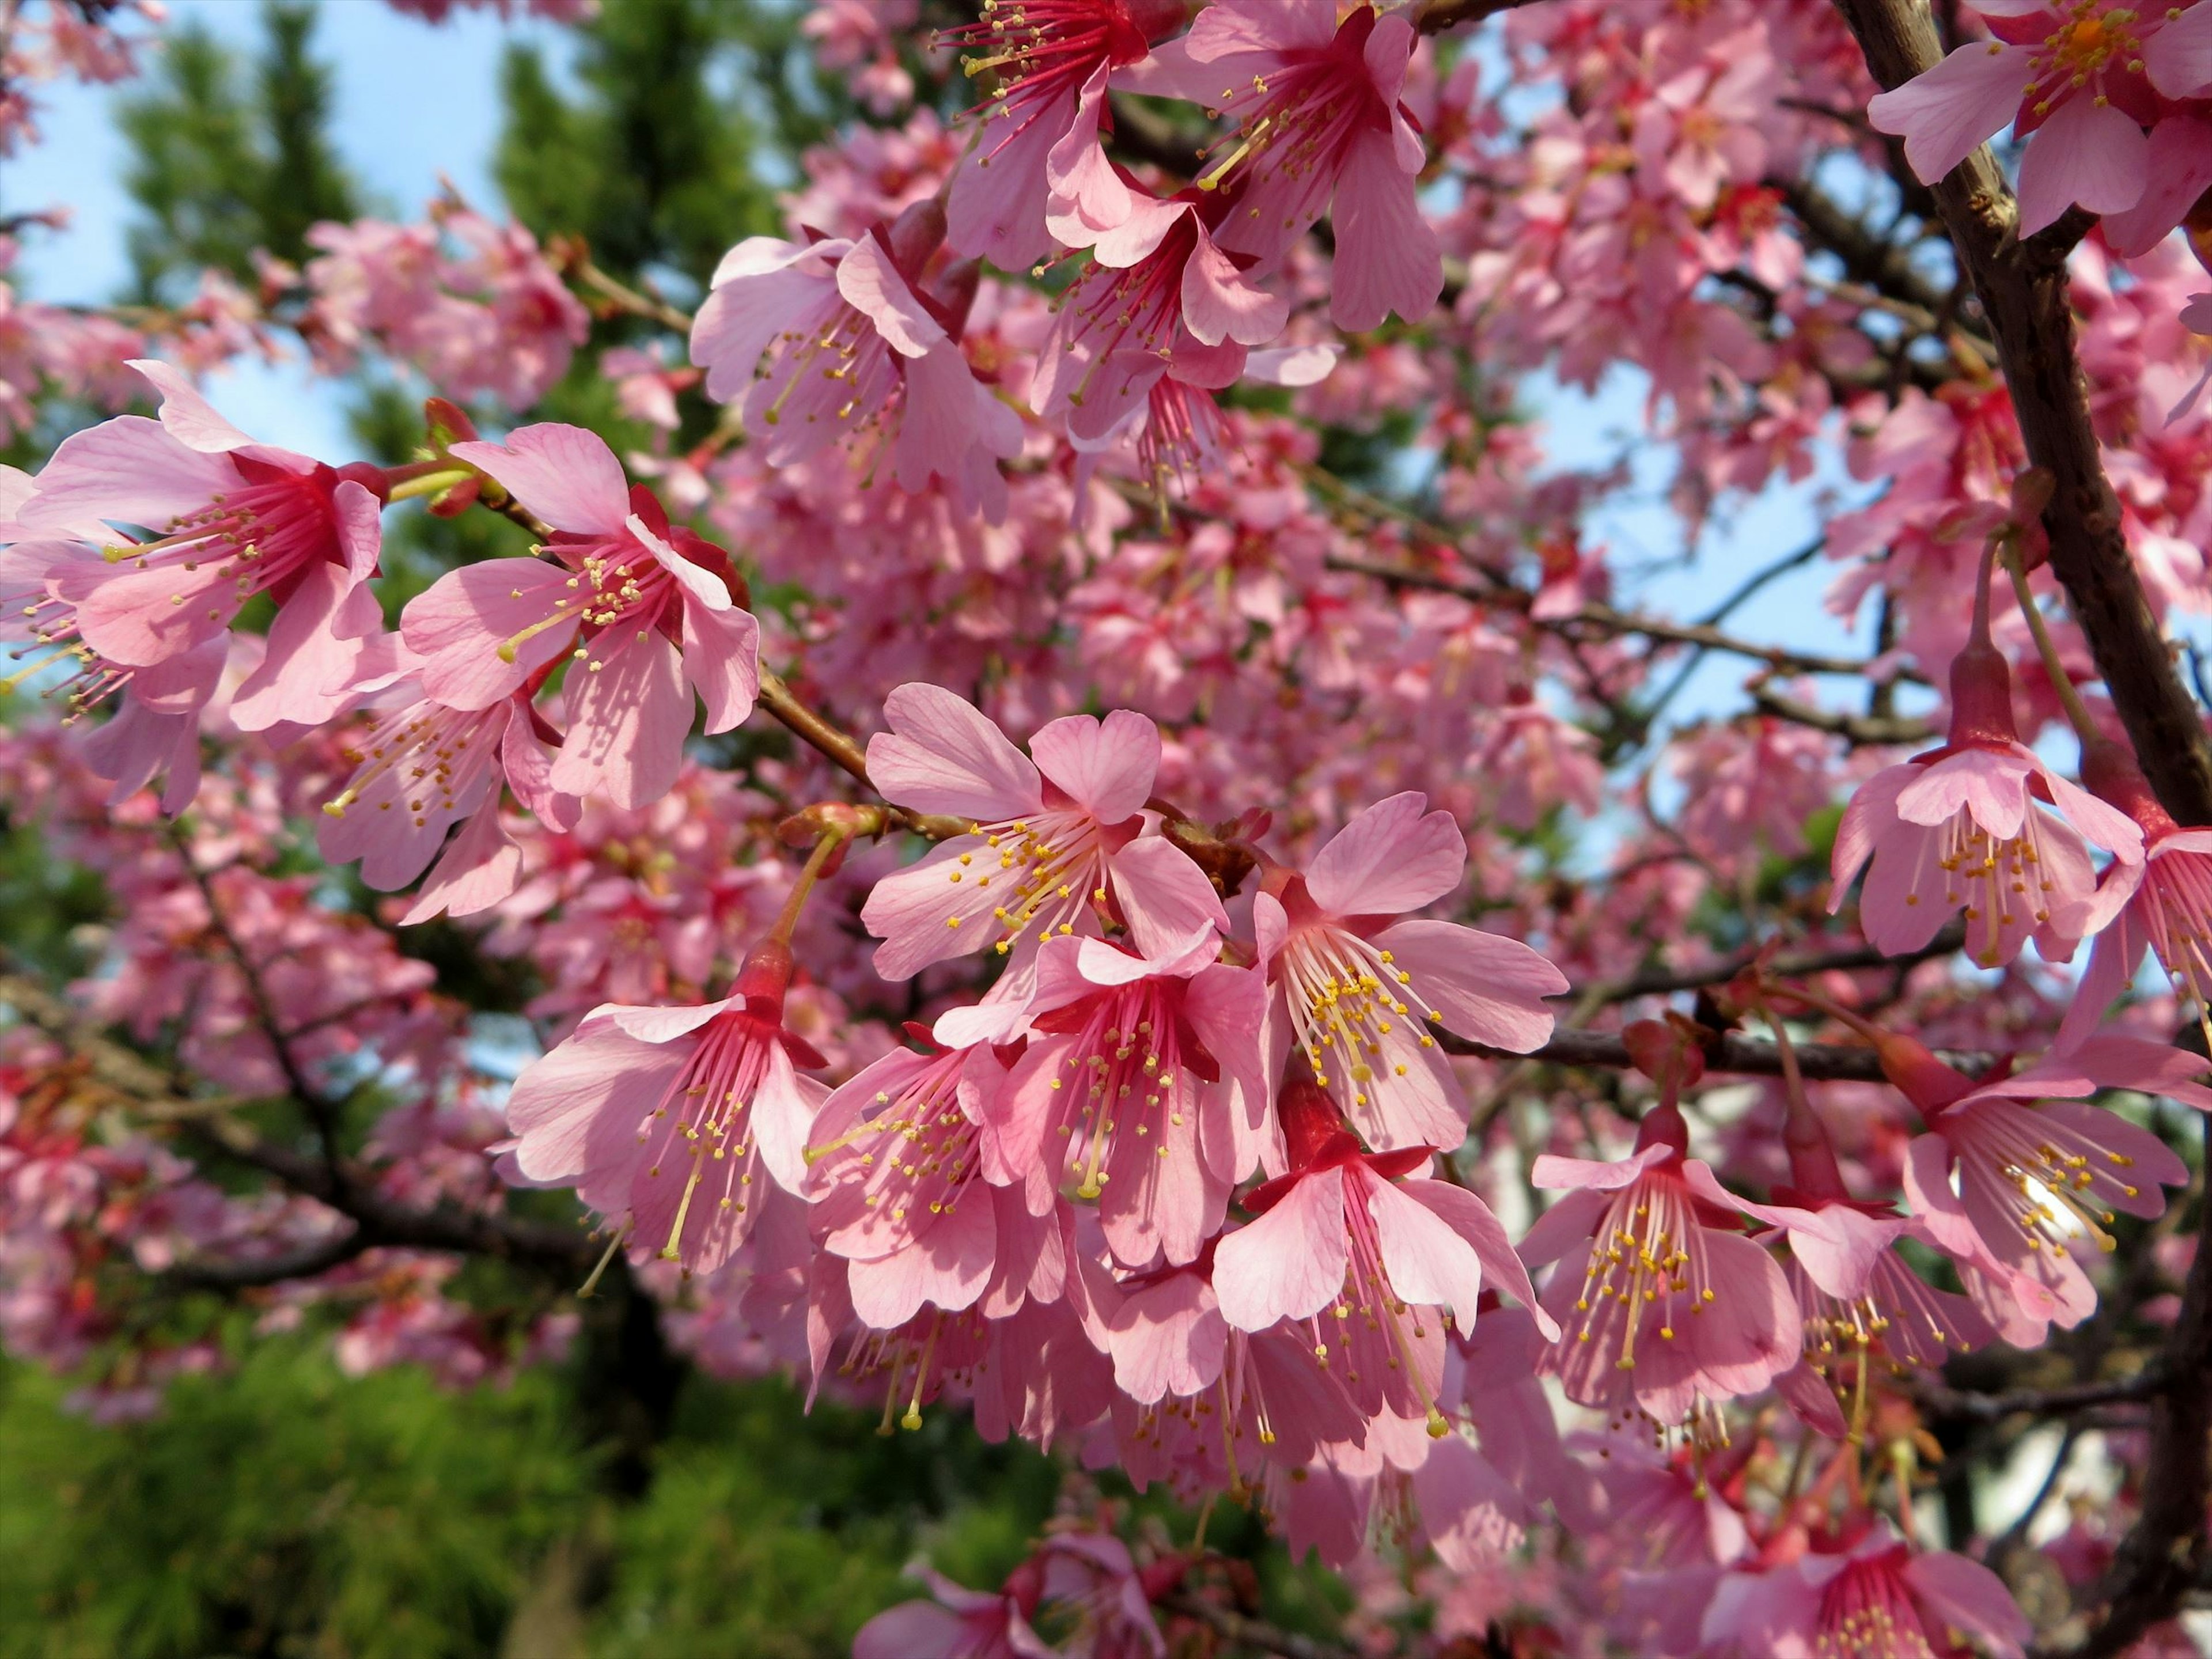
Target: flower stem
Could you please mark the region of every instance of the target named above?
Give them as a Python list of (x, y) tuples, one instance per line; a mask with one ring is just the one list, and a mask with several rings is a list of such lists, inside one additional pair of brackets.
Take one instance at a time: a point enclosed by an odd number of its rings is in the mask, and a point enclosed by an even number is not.
[(800, 915), (822, 872), (851, 834), (846, 826), (833, 824), (825, 827), (811, 853), (767, 938), (769, 941), (788, 945)]
[(2017, 599), (2034, 640), (2047, 677), (2060, 701), (2078, 738), (2087, 746), (2101, 737), (2086, 705), (2064, 668), (2041, 611), (2030, 589), (2026, 574), (2016, 555), (2007, 556), (2006, 564)]

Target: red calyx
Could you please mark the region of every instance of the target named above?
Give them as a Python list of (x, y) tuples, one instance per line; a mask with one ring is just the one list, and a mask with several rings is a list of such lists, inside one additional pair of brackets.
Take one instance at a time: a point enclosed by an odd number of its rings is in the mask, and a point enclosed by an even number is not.
[(2011, 744), (2018, 742), (2013, 708), (2010, 671), (2003, 654), (1986, 641), (1969, 644), (1953, 659), (1949, 676), (1953, 706), (1949, 738), (1951, 748), (1973, 744)]
[(1975, 1082), (1944, 1062), (1916, 1039), (1893, 1032), (1884, 1032), (1875, 1040), (1877, 1056), (1885, 1075), (1926, 1119), (1932, 1119), (1976, 1088)]
[(2148, 841), (2178, 831), (2179, 826), (2157, 799), (2133, 755), (2125, 745), (2107, 738), (2099, 738), (2083, 744), (2081, 769), (2083, 783), (2100, 798), (2129, 814), (2144, 831)]

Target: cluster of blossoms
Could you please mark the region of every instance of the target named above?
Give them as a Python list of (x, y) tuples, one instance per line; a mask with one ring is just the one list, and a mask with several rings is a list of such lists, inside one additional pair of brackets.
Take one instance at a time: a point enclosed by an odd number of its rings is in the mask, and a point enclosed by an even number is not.
[[(878, 126), (810, 153), (785, 230), (730, 247), (690, 314), (600, 276), (592, 295), (666, 331), (587, 356), (652, 447), (626, 458), (584, 426), (524, 418), (487, 441), (459, 403), (526, 414), (592, 344), (586, 256), (445, 201), (422, 223), (318, 226), (311, 259), (140, 330), (0, 299), (0, 426), (25, 428), (41, 395), (159, 405), (76, 430), (33, 473), (0, 468), (0, 639), (84, 736), (30, 726), (0, 742), (0, 795), (100, 872), (118, 910), (70, 1006), (206, 1085), (89, 1066), (58, 1018), (0, 1046), (0, 1336), (101, 1377), (87, 1402), (119, 1415), (212, 1351), (135, 1343), (110, 1313), (116, 1267), (268, 1295), (270, 1329), (337, 1306), (349, 1368), (416, 1360), (463, 1382), (558, 1348), (566, 1313), (503, 1329), (452, 1285), (463, 1226), (531, 1228), (514, 1189), (572, 1189), (594, 1232), (497, 1232), (578, 1277), (623, 1257), (702, 1365), (783, 1371), (908, 1429), (940, 1407), (1198, 1504), (1226, 1494), (1353, 1579), (1377, 1651), (1409, 1586), (1434, 1605), (1426, 1638), (1659, 1658), (2021, 1653), (2033, 1632), (1994, 1567), (1926, 1543), (1917, 1478), (1945, 1366), (2159, 1306), (2154, 1279), (2201, 1271), (2160, 1220), (2192, 1176), (2154, 1101), (2212, 1112), (2203, 1061), (2161, 1039), (2212, 997), (2212, 827), (2179, 821), (2145, 779), (2045, 561), (2046, 502), (1980, 316), (1819, 190), (1824, 166), (1883, 164), (1835, 118), (1860, 104), (1932, 183), (2009, 122), (2021, 138), (2019, 232), (2107, 215), (2070, 260), (2089, 434), (2154, 616), (2206, 608), (2212, 424), (2193, 410), (2197, 204), (2212, 173), (2212, 9), (1994, 0), (1955, 9), (1989, 33), (1884, 94), (1826, 0), (1549, 0), (1515, 10), (1487, 53), (1429, 44), (1463, 9), (1261, 0), (991, 0), (944, 37), (984, 95), (958, 124), (916, 110), (915, 5), (828, 3), (799, 26)], [(1866, 485), (1825, 526), (1835, 613), (1881, 612), (1876, 655), (1844, 665), (1634, 614), (1592, 525), (1626, 471), (1553, 471), (1507, 377), (1595, 387), (1640, 371), (1684, 524), (1811, 477)], [(994, 1592), (946, 1583), (860, 1631), (858, 1656), (1165, 1653), (1211, 1593), (1206, 1553), (1118, 1535), (1072, 1516)], [(285, 327), (333, 374), (381, 356), (435, 387), (416, 459), (335, 465), (240, 433), (184, 373), (260, 346)], [(268, 1096), (303, 1104), (329, 1164), (257, 1143), (266, 1194), (202, 1179), (167, 1127)], [(436, 917), (528, 982), (529, 1054), (505, 1070), (414, 943)], [(531, 544), (392, 593), (386, 512), (502, 518)], [(1665, 644), (1747, 651), (1753, 712), (1654, 736)], [(1419, 504), (1380, 500), (1333, 471), (1323, 433), (1394, 446)], [(1166, 101), (1206, 137), (1177, 175), (1132, 97)], [(1765, 1089), (1726, 1087), (1738, 1023), (1766, 1026)], [(356, 1158), (324, 1121), (368, 1093), (392, 1101)], [(2061, 1554), (2086, 1588), (2112, 1550), (2078, 1515)], [(1791, 675), (1870, 682), (1866, 714), (1820, 704)], [(2153, 955), (2173, 987), (2106, 1022)], [(1619, 819), (1583, 860), (1556, 855), (1567, 825)], [(1854, 1038), (1860, 1066), (1802, 1059), (1814, 1031)], [(2081, 740), (2072, 777), (2042, 738), (2063, 718)], [(343, 866), (386, 900), (334, 898)], [(1755, 946), (1773, 922), (1810, 965)]]

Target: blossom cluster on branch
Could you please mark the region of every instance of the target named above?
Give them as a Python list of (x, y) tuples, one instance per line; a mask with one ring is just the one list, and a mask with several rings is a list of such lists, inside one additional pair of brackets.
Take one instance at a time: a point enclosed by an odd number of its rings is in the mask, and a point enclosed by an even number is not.
[[(142, 1314), (138, 1296), (244, 1295), (272, 1329), (335, 1309), (348, 1366), (418, 1361), (462, 1383), (557, 1352), (604, 1275), (642, 1288), (696, 1362), (866, 1402), (888, 1434), (943, 1407), (1197, 1508), (1243, 1504), (1356, 1583), (1361, 1650), (1730, 1656), (2185, 1652), (2174, 1616), (2203, 1589), (2212, 1284), (2194, 1126), (2212, 1093), (2178, 1027), (2212, 1024), (2212, 806), (2203, 720), (2160, 639), (2208, 608), (2212, 418), (2197, 410), (2212, 144), (2212, 4), (1978, 0), (1927, 20), (1902, 0), (1374, 4), (1289, 0), (984, 0), (922, 41), (924, 6), (827, 3), (801, 28), (866, 119), (808, 153), (782, 228), (731, 246), (690, 307), (447, 195), (421, 222), (318, 225), (307, 260), (126, 320), (0, 300), (0, 430), (57, 395), (120, 410), (0, 477), (0, 638), (64, 717), (0, 738), (0, 796), (107, 884), (95, 971), (65, 993), (0, 981), (0, 1336), (87, 1376), (87, 1407), (120, 1415), (218, 1352)], [(1116, 1533), (1110, 1504), (1068, 1516), (1000, 1588), (950, 1584), (863, 1627), (859, 1657), (1322, 1650), (1260, 1619), (1200, 1544)], [(1632, 374), (1689, 544), (1754, 497), (1820, 479), (1821, 532), (1698, 618), (1659, 615), (1596, 527), (1638, 462), (1557, 468), (1516, 399), (1535, 374), (1592, 392)], [(253, 439), (194, 386), (198, 371), (289, 339), (330, 375), (381, 361), (431, 391), (411, 459), (337, 463)], [(2098, 1413), (2114, 1486), (2051, 1534), (2063, 1606), (2022, 1611), (2021, 1556), (2076, 1442), (2011, 1532), (1978, 1540), (1943, 1458), (1959, 1425)], [(1733, 632), (1754, 592), (1820, 559), (1835, 617), (1873, 623), (1863, 658)], [(1945, 183), (2008, 125), (2021, 149), (1996, 254), (1978, 250)], [(526, 981), (527, 1053), (504, 1065), (434, 939)], [(403, 586), (386, 523), (415, 512), (483, 526), (499, 552)], [(1668, 707), (1705, 658), (1748, 664), (1741, 708), (1684, 722)], [(471, 1255), (536, 1277), (504, 1307), (455, 1289)], [(582, 375), (623, 441), (537, 408)], [(73, 9), (54, 4), (46, 50), (91, 64)], [(977, 101), (952, 120), (907, 104), (965, 80)], [(2142, 738), (2176, 702), (2191, 726), (2171, 750)]]

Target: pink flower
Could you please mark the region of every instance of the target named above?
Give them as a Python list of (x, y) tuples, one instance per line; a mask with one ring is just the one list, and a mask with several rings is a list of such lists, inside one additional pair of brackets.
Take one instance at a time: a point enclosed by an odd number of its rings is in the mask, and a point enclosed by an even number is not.
[(927, 200), (854, 240), (748, 238), (724, 256), (690, 331), (691, 360), (706, 371), (706, 395), (725, 404), (742, 398), (745, 427), (771, 466), (787, 467), (875, 422), (889, 433), (894, 474), (902, 489), (917, 493), (934, 477), (963, 502), (980, 502), (993, 520), (1003, 517), (1007, 493), (995, 464), (1020, 450), (1021, 422), (970, 372), (957, 341), (976, 283), (974, 266), (948, 268), (927, 288), (921, 284), (923, 269), (943, 237), (943, 210)]
[[(1334, 1346), (1332, 1362), (1362, 1412), (1426, 1419), (1432, 1437), (1449, 1431), (1437, 1401), (1443, 1357), (1440, 1310), (1465, 1333), (1474, 1329), (1479, 1293), (1487, 1278), (1534, 1309), (1537, 1303), (1525, 1268), (1493, 1213), (1474, 1194), (1448, 1182), (1407, 1176), (1430, 1160), (1429, 1148), (1370, 1155), (1342, 1127), (1333, 1102), (1312, 1080), (1302, 1077), (1286, 1085), (1279, 1106), (1290, 1152), (1291, 1170), (1249, 1193), (1242, 1202), (1258, 1218), (1223, 1237), (1216, 1251), (1213, 1285), (1223, 1319), (1234, 1329), (1257, 1334), (1287, 1320), (1304, 1324), (1318, 1354)], [(1558, 1335), (1549, 1315), (1538, 1315), (1547, 1338)]]
[(794, 1195), (803, 1189), (809, 1127), (828, 1091), (793, 1069), (823, 1065), (813, 1048), (782, 1025), (784, 999), (793, 967), (788, 947), (764, 943), (753, 952), (731, 997), (697, 1006), (673, 1008), (603, 1006), (587, 1016), (574, 1033), (516, 1078), (507, 1107), (517, 1169), (532, 1184), (575, 1186), (582, 1201), (624, 1230), (634, 1254), (656, 1254), (696, 1274), (720, 1267), (750, 1237), (766, 1196), (760, 1176)]
[(985, 1163), (991, 1181), (1007, 1187), (1030, 1186), (1035, 1209), (1048, 1206), (1065, 1173), (1077, 1179), (1076, 1197), (1097, 1201), (1105, 1238), (1116, 1261), (1131, 1268), (1191, 1262), (1223, 1224), (1229, 1192), (1254, 1161), (1255, 1136), (1240, 1131), (1238, 1102), (1264, 1102), (1257, 1045), (1264, 991), (1257, 974), (1218, 963), (1218, 939), (1211, 925), (1154, 954), (1139, 954), (1099, 939), (1057, 937), (1042, 945), (1025, 1012), (1034, 1034), (1020, 1061), (983, 1104)]
[(1567, 1333), (1545, 1354), (1541, 1369), (1561, 1377), (1570, 1399), (1605, 1410), (1634, 1405), (1662, 1424), (1681, 1424), (1701, 1398), (1715, 1400), (1758, 1392), (1796, 1362), (1802, 1336), (1800, 1314), (1780, 1269), (1768, 1254), (1737, 1231), (1715, 1224), (1741, 1207), (1703, 1162), (1686, 1158), (1686, 1131), (1678, 1109), (1663, 1104), (1645, 1115), (1632, 1155), (1613, 1163), (1540, 1156), (1532, 1170), (1532, 1185), (1569, 1194), (1543, 1214), (1522, 1242), (1522, 1254), (1534, 1265), (1559, 1261), (1543, 1301)]
[(984, 1301), (986, 1314), (1010, 1312), (1018, 1304), (1050, 1226), (1048, 1202), (1033, 1218), (1022, 1186), (994, 1187), (983, 1181), (980, 1120), (982, 1100), (1003, 1071), (987, 1046), (948, 1050), (933, 1043), (929, 1053), (898, 1048), (863, 1069), (825, 1100), (813, 1125), (806, 1194), (813, 1200), (811, 1223), (825, 1249), (847, 1260), (848, 1288), (856, 1317), (874, 1328), (890, 1330), (915, 1319), (925, 1304), (955, 1313)]
[[(464, 712), (419, 697), (385, 715), (351, 753), (359, 763), (343, 790), (325, 805), (316, 839), (324, 858), (334, 865), (362, 860), (362, 879), (372, 889), (392, 891), (414, 881), (436, 859), (436, 869), (401, 922), (408, 926), (441, 914), (474, 915), (508, 897), (520, 880), (523, 854), (500, 823), (502, 779), (522, 805), (551, 830), (573, 829), (581, 804), (549, 784), (557, 735), (544, 726), (525, 693), (520, 693), (483, 709)], [(447, 832), (458, 823), (462, 831), (447, 845)]]
[(1227, 928), (1219, 899), (1194, 863), (1164, 839), (1139, 835), (1160, 760), (1160, 734), (1148, 718), (1120, 710), (1104, 719), (1071, 715), (1048, 723), (1031, 738), (1032, 762), (969, 703), (935, 685), (912, 682), (892, 690), (883, 706), (889, 730), (869, 742), (869, 777), (888, 801), (915, 811), (968, 819), (973, 832), (946, 840), (921, 861), (877, 883), (862, 911), (863, 924), (884, 942), (874, 956), (877, 972), (891, 980), (908, 979), (924, 967), (992, 945), (1027, 959), (1046, 937), (1092, 928), (1103, 910), (1127, 922), (1140, 951), (1187, 938), (1205, 924)]
[(1569, 988), (1556, 968), (1528, 945), (1450, 922), (1400, 919), (1443, 897), (1459, 884), (1467, 856), (1464, 837), (1449, 812), (1428, 811), (1425, 796), (1408, 791), (1365, 809), (1316, 854), (1304, 876), (1274, 868), (1255, 902), (1255, 930), (1271, 987), (1265, 1060), (1275, 1071), (1294, 1044), (1302, 1051), (1364, 1140), (1376, 1150), (1457, 1145), (1465, 1133), (1465, 1109), (1429, 1025), (1440, 1026), (1471, 1041), (1524, 1053), (1548, 1040), (1554, 1023), (1542, 1000)]
[(2142, 129), (2158, 120), (2161, 106), (2145, 70), (2160, 55), (2159, 36), (2170, 15), (2160, 9), (2115, 6), (2104, 0), (1989, 0), (1975, 6), (1996, 38), (1958, 46), (1938, 65), (1869, 103), (1869, 115), (1876, 130), (1905, 137), (1907, 159), (1923, 182), (1936, 182), (2010, 121), (2026, 144), (2019, 185), (2021, 235), (2041, 230), (2075, 203), (2093, 213), (2116, 213), (2133, 206), (2144, 191), (2148, 156)]
[(240, 728), (258, 731), (282, 720), (315, 724), (339, 714), (374, 665), (382, 618), (367, 580), (376, 569), (384, 483), (381, 470), (362, 464), (336, 470), (295, 453), (255, 443), (222, 418), (171, 367), (155, 361), (131, 364), (162, 395), (160, 422), (124, 416), (73, 434), (58, 447), (18, 515), (25, 529), (68, 532), (94, 520), (152, 527), (161, 532), (143, 544), (109, 537), (101, 558), (56, 568), (48, 587), (65, 613), (42, 624), (48, 641), (78, 640), (105, 659), (132, 670), (176, 663), (221, 639), (246, 601), (266, 592), (278, 606), (262, 662), (239, 689), (231, 712)]
[(2115, 999), (2133, 983), (2147, 947), (2154, 954), (2178, 991), (2202, 1013), (2212, 1001), (2212, 829), (2181, 829), (2157, 802), (2129, 753), (2109, 743), (2091, 744), (2084, 754), (2084, 777), (2104, 798), (2126, 811), (2145, 835), (2145, 854), (2140, 860), (2116, 862), (2106, 872), (2081, 931), (2096, 938), (2089, 960), (2055, 1039), (2061, 1050), (2075, 1045), (2098, 1025)]
[(1919, 1111), (1929, 1131), (1911, 1141), (1904, 1173), (1904, 1192), (1942, 1249), (1964, 1261), (1990, 1260), (2013, 1277), (2030, 1313), (2070, 1327), (2094, 1310), (2097, 1294), (2076, 1256), (2116, 1248), (2107, 1228), (2118, 1211), (2150, 1219), (2166, 1208), (2161, 1185), (2186, 1185), (2188, 1167), (2159, 1137), (2087, 1102), (2100, 1088), (2123, 1088), (2165, 1096), (2202, 1110), (2212, 1110), (2212, 1091), (2192, 1080), (2203, 1073), (2203, 1060), (2164, 1045), (2116, 1036), (2092, 1036), (2020, 1073), (1974, 1084), (1911, 1039), (1887, 1033), (1879, 1048), (1885, 1073)]
[(624, 808), (647, 805), (673, 786), (691, 722), (693, 690), (705, 703), (707, 732), (730, 731), (748, 717), (757, 691), (757, 622), (732, 594), (735, 579), (723, 550), (671, 523), (650, 490), (627, 486), (620, 464), (602, 440), (583, 428), (548, 422), (517, 429), (505, 446), (472, 441), (453, 446), (453, 455), (492, 477), (528, 511), (553, 527), (545, 560), (497, 559), (451, 571), (406, 606), (401, 629), (408, 647), (423, 659), (418, 674), (426, 697), (455, 709), (476, 712), (505, 702), (574, 647), (566, 683), (568, 732), (547, 781), (553, 792), (578, 796), (601, 793)]
[(1009, 1579), (1007, 1590), (994, 1595), (969, 1590), (921, 1565), (908, 1570), (927, 1583), (934, 1600), (904, 1602), (878, 1614), (861, 1627), (854, 1638), (853, 1659), (1059, 1659), (1058, 1650), (1038, 1636), (1028, 1623), (1040, 1600), (1041, 1574), (1027, 1563)]
[(1180, 25), (1184, 13), (1182, 0), (1021, 0), (1021, 3), (987, 6), (980, 21), (943, 33), (943, 41), (987, 54), (964, 64), (969, 76), (990, 70), (1000, 84), (981, 105), (978, 137), (952, 179), (947, 210), (951, 245), (962, 253), (989, 258), (1004, 271), (1024, 272), (1051, 249), (1046, 219), (1048, 196), (1085, 203), (1091, 212), (1115, 222), (1126, 212), (1130, 194), (1104, 158), (1098, 142), (1109, 77), (1115, 69), (1145, 59), (1150, 40)]
[(1132, 84), (1231, 112), (1241, 123), (1231, 155), (1208, 175), (1209, 184), (1229, 179), (1234, 204), (1220, 222), (1216, 240), (1228, 252), (1250, 254), (1271, 268), (1325, 211), (1333, 211), (1336, 249), (1331, 280), (1331, 319), (1347, 332), (1375, 329), (1393, 311), (1411, 322), (1432, 308), (1443, 287), (1442, 249), (1416, 202), (1416, 180), (1426, 161), (1424, 143), (1401, 96), (1416, 35), (1406, 15), (1357, 6), (1339, 24), (1334, 0), (1214, 0), (1182, 40), (1164, 48)]
[(1902, 1659), (1931, 1659), (1954, 1652), (1954, 1632), (1975, 1637), (1998, 1659), (2020, 1659), (2033, 1630), (1996, 1573), (1966, 1558), (1943, 1550), (1916, 1553), (1885, 1527), (1871, 1530), (1845, 1553), (1811, 1553), (1763, 1573), (1732, 1572), (1723, 1576), (1705, 1614), (1701, 1634), (1707, 1651), (1772, 1656), (1772, 1659), (1823, 1659), (1831, 1655), (1880, 1654)]
[(93, 773), (113, 784), (108, 804), (119, 805), (159, 774), (168, 775), (161, 805), (172, 817), (191, 805), (201, 780), (200, 717), (217, 691), (228, 657), (228, 636), (215, 638), (179, 657), (149, 669), (111, 663), (71, 636), (69, 607), (52, 597), (56, 581), (98, 570), (105, 563), (93, 544), (111, 534), (96, 520), (67, 532), (35, 532), (15, 520), (35, 493), (35, 481), (16, 469), (0, 465), (0, 639), (28, 664), (0, 684), (4, 691), (65, 661), (76, 662), (74, 672), (43, 690), (66, 701), (70, 721), (112, 699), (113, 714), (85, 739), (82, 753)]
[(1985, 642), (1962, 649), (1952, 667), (1953, 719), (1946, 746), (1877, 774), (1854, 793), (1839, 825), (1832, 856), (1831, 913), (1840, 908), (1854, 877), (1867, 866), (1860, 924), (1869, 940), (1887, 954), (1906, 954), (1925, 946), (1954, 911), (1965, 906), (1969, 952), (1985, 968), (2010, 962), (2031, 936), (2046, 959), (2064, 960), (2083, 933), (2094, 884), (2084, 836), (2125, 862), (2141, 861), (2143, 836), (2133, 821), (2053, 770), (2017, 739), (2011, 714), (2009, 672), (2002, 656)]
[(1220, 198), (1193, 190), (1165, 201), (1141, 198), (1120, 224), (1091, 240), (1095, 262), (1064, 295), (1039, 358), (1031, 404), (1043, 416), (1064, 420), (1072, 439), (1102, 440), (1143, 409), (1155, 384), (1169, 374), (1190, 386), (1213, 390), (1231, 384), (1244, 372), (1248, 348), (1267, 344), (1287, 321), (1287, 301), (1255, 286), (1211, 237), (1208, 221), (1221, 213)]

